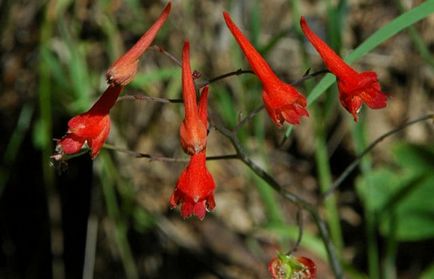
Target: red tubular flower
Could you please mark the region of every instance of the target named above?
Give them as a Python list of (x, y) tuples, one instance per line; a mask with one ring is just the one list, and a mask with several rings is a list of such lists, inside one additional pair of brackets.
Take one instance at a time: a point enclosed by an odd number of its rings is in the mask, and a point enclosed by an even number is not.
[(181, 204), (181, 216), (184, 218), (194, 215), (201, 220), (203, 220), (207, 211), (209, 211), (215, 208), (214, 192), (215, 184), (213, 179), (206, 166), (206, 153), (205, 150), (192, 155), (189, 163), (182, 173), (177, 182), (175, 190), (170, 199), (170, 205), (173, 209), (179, 204)]
[[(206, 211), (209, 211), (215, 208), (214, 191), (215, 187), (215, 183), (206, 166), (206, 149), (204, 149), (200, 152), (193, 154), (187, 167), (183, 171), (177, 182), (175, 190), (170, 199), (170, 204), (171, 208), (174, 208), (181, 203), (181, 216), (184, 218), (194, 215), (201, 220), (205, 217)], [(200, 120), (204, 123), (205, 127), (208, 123), (207, 118), (207, 103), (208, 87), (205, 87), (202, 92), (199, 102), (199, 107), (198, 112)]]
[(115, 103), (123, 88), (120, 86), (109, 86), (103, 94), (91, 108), (90, 110), (82, 114), (76, 116), (69, 120), (67, 134), (61, 139), (57, 141), (56, 150), (56, 154), (52, 156), (55, 159), (60, 159), (63, 154), (75, 154), (80, 152), (82, 148), (86, 145), (91, 149), (91, 158), (94, 159), (98, 154), (109, 134), (110, 128), (110, 121), (109, 112)]
[(207, 135), (207, 124), (200, 119), (197, 103), (196, 93), (191, 70), (190, 66), (189, 43), (187, 40), (184, 44), (182, 58), (182, 89), (185, 113), (185, 117), (180, 127), (180, 138), (183, 149), (186, 153), (192, 155), (201, 151), (205, 148)]
[(379, 109), (385, 107), (387, 104), (387, 97), (382, 91), (375, 72), (370, 71), (359, 73), (352, 68), (340, 57), (323, 41), (310, 29), (304, 17), (301, 17), (300, 24), (303, 31), (307, 39), (309, 40), (320, 55), (326, 66), (337, 78), (339, 93), (339, 99), (344, 108), (352, 114), (355, 121), (357, 122), (358, 118), (358, 113), (363, 103), (366, 103), (367, 106), (373, 109)]
[(266, 61), (252, 45), (233, 22), (230, 16), (226, 11), (223, 14), (226, 23), (245, 55), (252, 69), (261, 81), (263, 86), (263, 95), (262, 95), (265, 107), (270, 117), (277, 127), (281, 127), (285, 121), (291, 124), (299, 124), (300, 120), (300, 117), (309, 115), (306, 109), (306, 98), (298, 92), (295, 88), (279, 79), (274, 73)]
[(111, 85), (117, 85), (126, 86), (134, 77), (137, 71), (138, 65), (138, 60), (143, 53), (145, 52), (152, 42), (157, 34), (159, 30), (163, 25), (168, 17), (171, 9), (171, 2), (169, 2), (164, 9), (157, 20), (126, 53), (119, 58), (111, 65), (106, 74), (107, 82)]

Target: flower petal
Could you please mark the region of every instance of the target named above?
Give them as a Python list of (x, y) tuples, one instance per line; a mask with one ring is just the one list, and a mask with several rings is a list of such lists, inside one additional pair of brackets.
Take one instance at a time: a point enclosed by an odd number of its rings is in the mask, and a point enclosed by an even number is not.
[(190, 161), (179, 177), (175, 190), (170, 199), (170, 206), (173, 208), (181, 204), (181, 215), (184, 219), (193, 215), (197, 217), (201, 220), (205, 217), (206, 212), (215, 208), (214, 194), (215, 184), (213, 179), (206, 167), (206, 158), (205, 151), (195, 154), (191, 157)]
[(85, 139), (70, 133), (68, 133), (61, 139), (57, 141), (56, 149), (56, 153), (61, 154), (74, 154), (80, 152), (82, 148), (85, 143)]

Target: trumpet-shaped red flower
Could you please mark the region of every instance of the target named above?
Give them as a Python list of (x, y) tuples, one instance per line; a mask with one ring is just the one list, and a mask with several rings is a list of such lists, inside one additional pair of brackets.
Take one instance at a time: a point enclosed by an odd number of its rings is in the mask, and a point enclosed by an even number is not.
[(207, 136), (207, 125), (204, 121), (200, 119), (197, 103), (196, 93), (190, 65), (189, 43), (187, 40), (184, 44), (182, 58), (182, 89), (185, 113), (185, 117), (180, 127), (180, 138), (183, 149), (186, 153), (192, 155), (201, 151), (205, 148)]
[(109, 86), (103, 94), (91, 108), (90, 110), (82, 114), (76, 116), (69, 120), (68, 125), (68, 130), (66, 135), (57, 141), (56, 150), (56, 154), (52, 156), (55, 159), (61, 159), (63, 154), (75, 154), (80, 152), (82, 148), (86, 145), (91, 149), (91, 158), (94, 159), (98, 154), (109, 134), (110, 128), (110, 121), (109, 112), (115, 103), (123, 88), (120, 86)]
[(333, 73), (337, 78), (339, 93), (339, 99), (344, 108), (352, 114), (355, 121), (358, 121), (358, 113), (363, 103), (373, 109), (379, 109), (385, 107), (387, 104), (387, 96), (381, 91), (381, 87), (378, 81), (377, 75), (375, 72), (369, 71), (359, 73), (352, 68), (340, 57), (323, 41), (310, 29), (304, 17), (301, 17), (300, 24), (303, 31), (306, 37), (312, 44), (316, 50), (317, 50), (329, 71)]
[(214, 192), (215, 184), (213, 179), (206, 166), (206, 153), (205, 150), (192, 155), (189, 164), (183, 171), (177, 182), (175, 190), (170, 199), (170, 205), (173, 209), (179, 204), (181, 204), (181, 216), (184, 218), (194, 215), (201, 220), (203, 220), (207, 211), (209, 211), (215, 208)]
[[(214, 191), (215, 187), (215, 183), (206, 166), (206, 150), (205, 147), (202, 151), (193, 154), (187, 167), (183, 171), (177, 182), (175, 190), (170, 199), (170, 206), (174, 208), (181, 203), (181, 216), (184, 218), (194, 215), (201, 220), (205, 217), (206, 211), (209, 211), (215, 208)], [(206, 127), (208, 123), (207, 118), (207, 103), (208, 87), (204, 87), (199, 101), (198, 116)]]
[(134, 77), (137, 71), (140, 56), (145, 52), (152, 42), (157, 34), (159, 30), (163, 25), (168, 17), (171, 9), (171, 2), (169, 2), (164, 9), (156, 21), (126, 53), (119, 58), (111, 65), (106, 74), (106, 78), (109, 84), (113, 85), (117, 85), (126, 86)]
[(263, 86), (263, 95), (262, 95), (265, 107), (271, 119), (277, 127), (281, 127), (285, 121), (291, 124), (299, 124), (300, 120), (300, 117), (309, 115), (306, 109), (306, 98), (298, 92), (295, 88), (279, 79), (265, 60), (242, 33), (232, 20), (230, 16), (226, 11), (223, 14), (226, 23), (245, 55), (252, 69), (261, 81)]

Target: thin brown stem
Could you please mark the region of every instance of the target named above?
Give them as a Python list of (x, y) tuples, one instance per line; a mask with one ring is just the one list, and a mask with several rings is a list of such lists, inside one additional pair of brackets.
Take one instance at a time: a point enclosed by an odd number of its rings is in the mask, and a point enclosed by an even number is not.
[(167, 57), (176, 64), (180, 67), (182, 67), (182, 65), (179, 59), (178, 59), (173, 55), (169, 52), (167, 51), (163, 48), (157, 45), (153, 45), (151, 48), (161, 53)]
[(157, 97), (142, 95), (131, 95), (127, 94), (123, 96), (121, 96), (119, 97), (117, 101), (117, 102), (125, 100), (133, 100), (146, 101), (153, 102), (166, 103), (164, 104), (171, 103), (183, 103), (183, 100), (181, 99), (172, 99)]
[(220, 80), (233, 76), (238, 76), (244, 74), (254, 74), (254, 72), (250, 70), (244, 70), (240, 68), (240, 69), (230, 72), (220, 75), (203, 82), (199, 85), (199, 88), (201, 88), (205, 86)]
[(234, 131), (237, 131), (242, 128), (245, 124), (251, 120), (260, 112), (264, 109), (264, 105), (261, 105), (255, 109), (245, 117), (242, 119), (240, 121), (234, 129)]
[(226, 160), (237, 159), (238, 161), (239, 157), (238, 154), (228, 154), (230, 155), (225, 155), (211, 156), (207, 156), (206, 159), (208, 161), (210, 161), (215, 160), (213, 161), (220, 160)]
[[(138, 94), (132, 95), (124, 94), (126, 95), (118, 97), (117, 102), (125, 100), (133, 100), (142, 101), (157, 102), (165, 104), (170, 103), (183, 103), (183, 99), (173, 99), (157, 97), (150, 96)], [(236, 76), (244, 74), (254, 74), (254, 72), (250, 70), (244, 70), (240, 68), (240, 69), (220, 75), (203, 82), (198, 85), (198, 88), (202, 88), (205, 86), (232, 76)], [(264, 107), (263, 105), (253, 111), (248, 115), (240, 121), (235, 130), (238, 130), (244, 125), (256, 116)], [(291, 83), (292, 85), (296, 85), (301, 83), (308, 79), (320, 74), (328, 72), (327, 70), (321, 70), (313, 73), (309, 73), (309, 68), (303, 77)], [(181, 66), (181, 62), (170, 53), (158, 45), (154, 45), (152, 48), (162, 53), (173, 61), (179, 66)], [(197, 71), (193, 71), (194, 79), (201, 75), (198, 71)]]
[(301, 208), (298, 208), (297, 211), (296, 217), (297, 225), (299, 229), (299, 233), (298, 234), (297, 239), (293, 247), (287, 254), (288, 255), (290, 255), (297, 251), (300, 244), (302, 240), (304, 227), (303, 220), (303, 216), (302, 214), (303, 212)]
[[(227, 78), (227, 77), (236, 76), (248, 73), (253, 74), (253, 71), (249, 70), (245, 70), (239, 69), (238, 70), (223, 74), (205, 81), (198, 86), (199, 88), (203, 88), (205, 86), (217, 81)], [(178, 59), (172, 54), (160, 46), (154, 44), (151, 48), (161, 53), (167, 57), (180, 67), (182, 67), (182, 64), (179, 59)], [(201, 76), (201, 73), (197, 71), (193, 71), (193, 75), (194, 80)]]
[[(149, 161), (174, 162), (172, 163), (184, 163), (189, 161), (188, 158), (179, 158), (167, 157), (158, 155), (154, 155), (145, 153), (138, 152), (122, 148), (117, 147), (113, 145), (109, 144), (105, 143), (107, 144), (104, 144), (104, 148), (112, 150), (130, 155), (136, 158), (142, 158), (149, 159)], [(230, 154), (226, 155), (207, 156), (206, 160), (208, 161), (227, 160), (235, 159), (239, 159), (238, 154)]]
[(310, 73), (310, 69), (308, 69), (305, 73), (302, 78), (299, 79), (292, 82), (291, 81), (291, 85), (295, 86), (300, 84), (309, 79), (318, 75), (327, 73), (330, 72), (326, 69), (323, 69), (316, 72)]
[(335, 181), (331, 186), (328, 191), (324, 193), (323, 198), (325, 199), (337, 190), (337, 189), (359, 164), (362, 158), (372, 150), (375, 146), (388, 137), (395, 134), (411, 125), (424, 121), (429, 120), (434, 120), (434, 113), (431, 113), (407, 122), (401, 125), (396, 128), (389, 131), (379, 137), (375, 140), (362, 151), (356, 158), (343, 172)]

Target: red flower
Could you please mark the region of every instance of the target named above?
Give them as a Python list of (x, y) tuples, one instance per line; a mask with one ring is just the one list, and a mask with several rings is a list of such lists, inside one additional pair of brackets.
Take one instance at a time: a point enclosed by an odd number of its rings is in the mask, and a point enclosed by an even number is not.
[(110, 121), (109, 112), (115, 103), (123, 88), (120, 86), (109, 86), (103, 94), (91, 108), (88, 112), (78, 115), (69, 120), (67, 134), (61, 139), (57, 141), (56, 154), (52, 156), (55, 159), (61, 159), (63, 154), (75, 154), (80, 152), (82, 148), (86, 145), (91, 149), (91, 158), (94, 159), (97, 155), (102, 147), (109, 134), (110, 128)]
[(182, 58), (182, 89), (185, 113), (185, 117), (180, 127), (180, 138), (182, 147), (186, 153), (192, 155), (201, 151), (205, 148), (207, 135), (207, 123), (200, 119), (197, 103), (196, 93), (190, 65), (189, 44), (187, 40), (184, 44)]
[(387, 104), (387, 97), (382, 91), (375, 72), (370, 71), (359, 73), (352, 68), (340, 57), (323, 41), (312, 31), (303, 16), (299, 22), (306, 37), (313, 45), (320, 55), (326, 66), (337, 78), (339, 93), (339, 98), (342, 105), (352, 114), (355, 121), (358, 120), (358, 113), (363, 103), (366, 103), (367, 106), (373, 109), (379, 109), (385, 107)]
[[(175, 190), (170, 199), (170, 206), (174, 208), (181, 203), (181, 217), (186, 218), (195, 215), (201, 220), (205, 217), (206, 211), (209, 211), (215, 208), (214, 194), (215, 184), (213, 179), (206, 166), (206, 149), (204, 148), (201, 152), (195, 153), (191, 156), (189, 164), (183, 171), (177, 182)], [(208, 87), (205, 87), (202, 91), (199, 102), (198, 117), (202, 123), (206, 126), (208, 125), (207, 116), (207, 105)]]
[(289, 279), (293, 278), (314, 279), (316, 278), (316, 266), (314, 262), (310, 259), (305, 257), (296, 257), (291, 255), (279, 254), (274, 258), (270, 261), (268, 265), (268, 269), (273, 279)]
[(227, 25), (237, 41), (245, 55), (252, 69), (261, 81), (263, 86), (263, 99), (265, 107), (269, 115), (276, 126), (281, 127), (285, 121), (291, 124), (299, 124), (300, 120), (300, 117), (309, 115), (306, 109), (306, 98), (298, 92), (295, 88), (279, 79), (274, 73), (263, 57), (259, 53), (252, 45), (233, 22), (230, 16), (227, 12), (223, 12), (224, 18)]
[(215, 184), (213, 179), (206, 166), (206, 153), (205, 150), (192, 155), (189, 164), (183, 171), (177, 182), (175, 190), (170, 199), (170, 205), (173, 209), (179, 204), (181, 204), (181, 216), (184, 218), (194, 215), (201, 220), (203, 220), (207, 211), (209, 211), (215, 208), (214, 192)]
[(171, 8), (171, 2), (169, 2), (164, 9), (156, 21), (126, 53), (119, 58), (111, 65), (106, 74), (106, 78), (109, 84), (113, 85), (117, 85), (126, 86), (134, 77), (137, 71), (138, 65), (138, 60), (142, 54), (143, 54), (153, 41), (159, 30), (165, 22), (169, 15)]

